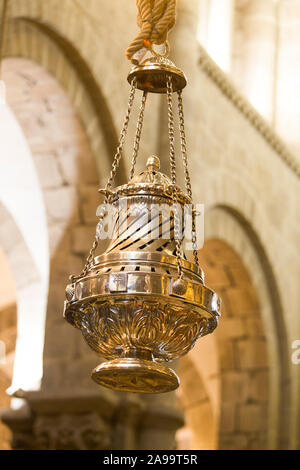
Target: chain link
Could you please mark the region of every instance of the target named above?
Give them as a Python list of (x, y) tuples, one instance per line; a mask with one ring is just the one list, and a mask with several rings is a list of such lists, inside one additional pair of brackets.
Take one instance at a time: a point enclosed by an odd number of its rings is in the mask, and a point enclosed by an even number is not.
[[(169, 74), (167, 81), (168, 120), (170, 150), (170, 166), (171, 178), (174, 189), (174, 198), (176, 205), (176, 209), (174, 215), (174, 232), (176, 248), (176, 254), (179, 278), (182, 278), (182, 235), (180, 232), (180, 218), (178, 212), (178, 198), (176, 170), (174, 124), (173, 105), (172, 96), (173, 92), (172, 85), (172, 78)], [(112, 165), (112, 169), (106, 187), (107, 192), (103, 204), (107, 204), (110, 200), (111, 195), (110, 191), (112, 187), (120, 162), (127, 132), (136, 89), (136, 79), (134, 79), (131, 84), (127, 110), (123, 124), (117, 149)], [(188, 167), (187, 150), (183, 108), (182, 93), (180, 89), (178, 93), (179, 127), (180, 131), (181, 148), (184, 168), (186, 189), (189, 197), (192, 201), (192, 193), (191, 182)], [(147, 92), (144, 92), (141, 103), (134, 145), (132, 163), (130, 174), (131, 179), (133, 177), (139, 149), (144, 117), (145, 106), (147, 99)], [(98, 224), (100, 228), (88, 256), (84, 267), (79, 276), (71, 275), (70, 280), (74, 282), (87, 274), (94, 259), (96, 250), (99, 243), (99, 234), (103, 226), (103, 221), (105, 214), (104, 210), (100, 216)], [(199, 266), (197, 247), (196, 229), (194, 204), (192, 202), (192, 241), (195, 264)]]
[(192, 203), (192, 240), (193, 254), (195, 263), (199, 268), (199, 261), (197, 249), (196, 221), (195, 219), (196, 215), (193, 201), (191, 181), (188, 167), (187, 148), (186, 140), (184, 116), (182, 94), (182, 90), (178, 90), (178, 101), (179, 123), (180, 135), (181, 145), (181, 149), (184, 169), (185, 177), (185, 184), (187, 193)]
[(114, 181), (119, 165), (122, 155), (123, 147), (125, 142), (125, 138), (127, 133), (129, 122), (131, 112), (134, 100), (136, 88), (136, 78), (134, 78), (132, 82), (129, 97), (128, 106), (123, 125), (120, 136), (119, 143), (112, 165), (112, 168), (109, 179), (106, 186), (106, 189), (110, 190)]
[(174, 123), (173, 106), (172, 95), (173, 91), (172, 86), (172, 76), (168, 74), (167, 81), (167, 91), (168, 113), (169, 145), (170, 143), (170, 165), (171, 179), (174, 189), (174, 198), (176, 206), (174, 214), (174, 232), (176, 248), (176, 255), (178, 271), (179, 278), (181, 279), (183, 274), (182, 269), (182, 251), (181, 247), (182, 241), (182, 235), (180, 232), (180, 220), (178, 212), (178, 199), (176, 169), (175, 144), (174, 129)]
[(144, 115), (145, 109), (148, 93), (147, 91), (144, 91), (142, 98), (138, 120), (134, 144), (132, 160), (130, 175), (130, 179), (132, 179), (134, 175), (136, 163), (140, 145), (140, 142), (143, 125), (144, 119)]
[[(136, 87), (136, 79), (134, 79), (131, 84), (127, 110), (124, 120), (116, 153), (113, 160), (112, 167), (108, 181), (106, 185), (106, 194), (104, 200), (104, 204), (110, 203), (111, 194), (110, 190), (111, 190), (119, 165), (121, 158), (129, 123), (130, 117), (135, 95)], [(82, 277), (86, 276), (92, 264), (95, 257), (95, 253), (97, 248), (99, 244), (99, 233), (101, 233), (103, 226), (103, 220), (105, 215), (105, 211), (103, 210), (99, 217), (98, 228), (97, 233), (91, 249), (86, 260), (84, 267), (82, 271), (79, 275), (71, 275), (70, 278), (71, 282), (75, 282)]]

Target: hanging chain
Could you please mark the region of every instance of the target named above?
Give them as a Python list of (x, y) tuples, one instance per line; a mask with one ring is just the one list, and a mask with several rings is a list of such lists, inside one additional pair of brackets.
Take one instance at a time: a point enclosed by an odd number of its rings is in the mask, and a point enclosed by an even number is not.
[(185, 132), (184, 114), (183, 110), (182, 91), (181, 90), (177, 92), (178, 96), (178, 100), (179, 120), (180, 135), (181, 143), (181, 148), (184, 168), (185, 176), (185, 183), (188, 196), (192, 199), (192, 193), (191, 182), (188, 168), (187, 153), (186, 137)]
[(188, 166), (187, 150), (185, 128), (184, 116), (182, 94), (182, 90), (178, 90), (178, 102), (179, 120), (179, 124), (181, 145), (181, 149), (184, 169), (185, 177), (185, 182), (186, 190), (188, 195), (191, 200), (192, 206), (192, 242), (193, 252), (195, 263), (199, 268), (199, 261), (197, 249), (196, 219), (196, 212), (194, 206), (192, 194), (192, 189), (190, 176)]
[(174, 128), (173, 104), (172, 99), (172, 76), (168, 74), (167, 81), (167, 90), (168, 112), (169, 144), (170, 142), (170, 165), (171, 179), (174, 191), (174, 199), (176, 206), (174, 214), (174, 232), (176, 248), (176, 253), (178, 272), (179, 278), (181, 279), (183, 274), (182, 269), (182, 252), (181, 248), (182, 240), (182, 235), (180, 232), (180, 220), (178, 210), (178, 197), (176, 171), (175, 145)]
[[(104, 205), (108, 204), (111, 199), (111, 189), (119, 166), (122, 155), (124, 145), (129, 123), (130, 117), (135, 95), (136, 87), (136, 79), (134, 79), (131, 84), (127, 110), (123, 124), (120, 136), (119, 143), (116, 153), (113, 160), (111, 173), (105, 188), (107, 192), (104, 199)], [(86, 260), (84, 267), (82, 271), (79, 275), (71, 275), (70, 278), (71, 282), (75, 282), (82, 277), (86, 276), (93, 262), (95, 255), (95, 253), (99, 243), (99, 239), (103, 228), (103, 220), (106, 212), (103, 207), (99, 216), (99, 223), (98, 221), (96, 236), (91, 249)]]
[(134, 144), (132, 160), (130, 175), (130, 179), (132, 179), (134, 175), (136, 163), (140, 145), (140, 142), (143, 125), (144, 119), (144, 115), (145, 109), (148, 93), (147, 91), (144, 91), (142, 98), (138, 120)]
[(132, 79), (131, 87), (129, 97), (128, 106), (119, 140), (119, 144), (112, 164), (112, 168), (108, 182), (105, 189), (109, 190), (111, 189), (116, 173), (118, 169), (123, 149), (128, 128), (130, 116), (134, 100), (136, 88), (136, 78)]

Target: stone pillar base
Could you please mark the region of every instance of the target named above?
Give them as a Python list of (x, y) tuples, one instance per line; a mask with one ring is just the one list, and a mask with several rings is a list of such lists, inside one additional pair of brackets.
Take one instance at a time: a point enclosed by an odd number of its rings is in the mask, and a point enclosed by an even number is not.
[(151, 404), (151, 400), (146, 403), (141, 396), (133, 394), (119, 394), (105, 390), (100, 393), (94, 394), (82, 391), (69, 393), (65, 392), (51, 395), (44, 392), (29, 392), (24, 395), (24, 405), (18, 410), (9, 409), (2, 412), (2, 421), (12, 430), (12, 449), (17, 450), (124, 450), (147, 449), (145, 450), (175, 449), (175, 432), (183, 423), (181, 412), (173, 407), (160, 406), (156, 403)]

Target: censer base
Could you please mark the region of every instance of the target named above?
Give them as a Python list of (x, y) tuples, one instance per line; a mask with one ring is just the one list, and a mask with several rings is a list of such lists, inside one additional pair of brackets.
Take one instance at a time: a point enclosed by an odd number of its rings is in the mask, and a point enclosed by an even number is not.
[(134, 358), (122, 358), (102, 363), (92, 371), (92, 379), (97, 383), (107, 388), (119, 391), (138, 393), (150, 393), (148, 394), (169, 392), (177, 388), (180, 382), (178, 377), (172, 369), (152, 361)]

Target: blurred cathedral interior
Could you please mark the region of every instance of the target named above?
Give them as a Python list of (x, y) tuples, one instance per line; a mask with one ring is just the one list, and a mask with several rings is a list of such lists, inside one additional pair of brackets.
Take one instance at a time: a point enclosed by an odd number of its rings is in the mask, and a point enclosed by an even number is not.
[[(177, 24), (169, 35), (170, 57), (187, 75), (188, 85), (183, 92), (189, 161), (195, 202), (205, 204), (205, 243), (199, 254), (200, 265), (205, 274), (205, 281), (222, 299), (220, 323), (215, 332), (199, 340), (194, 348), (173, 365), (182, 382), (175, 392), (154, 395), (117, 392), (100, 387), (91, 380), (89, 371), (100, 363), (78, 331), (67, 324), (62, 315), (69, 273), (80, 273), (94, 238), (100, 187), (104, 187), (118, 143), (129, 92), (127, 77), (130, 67), (123, 51), (137, 32), (135, 0), (9, 0), (3, 50), (0, 122), (0, 449), (180, 449), (300, 449), (300, 443), (300, 337), (300, 258), (299, 182), (300, 167), (300, 0), (177, 0)], [(155, 153), (159, 155), (163, 172), (168, 172), (168, 138), (167, 103), (164, 95), (151, 94), (146, 105), (144, 126), (137, 171), (144, 170), (146, 158)], [(128, 174), (139, 108), (136, 104), (116, 184), (124, 184)]]

